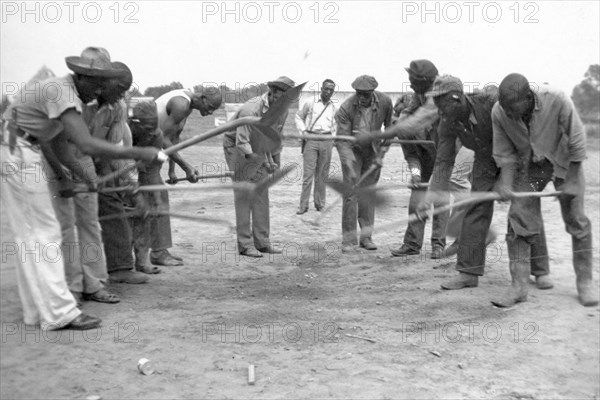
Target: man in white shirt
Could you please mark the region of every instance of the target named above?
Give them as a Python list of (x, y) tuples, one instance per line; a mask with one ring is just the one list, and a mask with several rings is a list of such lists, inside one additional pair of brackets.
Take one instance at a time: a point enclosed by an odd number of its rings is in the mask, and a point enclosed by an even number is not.
[[(314, 179), (314, 202), (316, 210), (321, 211), (326, 205), (326, 180), (329, 173), (333, 141), (303, 140), (302, 144), (303, 164), (303, 181), (298, 216), (307, 212), (311, 189)], [(296, 126), (301, 134), (314, 134), (334, 136), (336, 125), (334, 117), (337, 109), (331, 99), (335, 89), (335, 83), (330, 79), (325, 79), (322, 84), (320, 98), (316, 101), (309, 99), (297, 113), (295, 119)]]

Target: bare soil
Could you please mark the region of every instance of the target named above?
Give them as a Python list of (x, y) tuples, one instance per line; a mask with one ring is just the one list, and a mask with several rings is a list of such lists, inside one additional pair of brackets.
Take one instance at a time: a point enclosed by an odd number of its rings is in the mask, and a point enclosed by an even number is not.
[[(174, 253), (184, 258), (184, 267), (165, 267), (145, 285), (110, 284), (110, 289), (122, 296), (119, 305), (84, 302), (83, 311), (103, 318), (101, 330), (84, 332), (63, 331), (46, 332), (22, 326), (22, 312), (17, 290), (14, 258), (2, 256), (1, 289), (0, 398), (25, 398), (80, 399), (99, 395), (102, 399), (195, 398), (349, 398), (372, 399), (388, 398), (599, 399), (599, 307), (585, 308), (578, 304), (571, 258), (571, 239), (564, 229), (557, 201), (549, 198), (542, 199), (555, 288), (540, 292), (532, 283), (528, 301), (508, 310), (494, 308), (488, 300), (504, 291), (510, 282), (504, 237), (507, 204), (496, 204), (494, 224), (500, 238), (488, 248), (488, 266), (478, 288), (455, 291), (441, 291), (439, 283), (454, 276), (455, 259), (431, 260), (427, 246), (421, 255), (395, 259), (388, 251), (400, 245), (406, 225), (409, 190), (396, 185), (408, 179), (400, 147), (393, 147), (387, 156), (380, 182), (391, 200), (377, 210), (374, 240), (380, 247), (375, 251), (340, 252), (341, 203), (314, 225), (321, 214), (313, 209), (301, 216), (296, 216), (301, 186), (301, 168), (271, 189), (271, 237), (285, 252), (255, 260), (235, 254), (235, 235), (229, 226), (172, 218)], [(171, 192), (171, 211), (235, 222), (231, 190)], [(585, 166), (587, 177), (586, 211), (594, 226), (594, 283), (598, 283), (598, 264), (600, 160), (598, 150), (591, 150)], [(212, 146), (194, 146), (182, 154), (208, 174), (225, 167), (222, 149), (215, 140)], [(152, 360), (157, 372), (146, 377), (137, 371), (137, 361), (143, 357)], [(298, 147), (285, 147), (282, 162), (302, 164)], [(248, 365), (256, 365), (256, 384), (247, 383)], [(339, 160), (334, 150), (332, 176), (340, 177)], [(11, 241), (11, 233), (2, 225), (2, 242)], [(337, 194), (328, 189), (328, 203), (336, 202)]]

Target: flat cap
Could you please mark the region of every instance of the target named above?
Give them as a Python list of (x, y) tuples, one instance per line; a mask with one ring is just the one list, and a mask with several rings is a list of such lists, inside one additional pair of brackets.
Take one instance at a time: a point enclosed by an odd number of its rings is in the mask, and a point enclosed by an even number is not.
[(426, 93), (426, 96), (433, 97), (437, 97), (441, 96), (450, 92), (458, 92), (463, 93), (463, 85), (462, 81), (458, 78), (450, 75), (444, 75), (437, 77), (433, 84), (432, 90)]
[(132, 118), (136, 118), (141, 120), (154, 119), (158, 118), (157, 107), (155, 101), (139, 101), (134, 107), (132, 111)]
[(354, 80), (351, 85), (353, 89), (360, 91), (372, 91), (378, 87), (378, 83), (376, 79), (372, 76), (368, 75), (361, 75)]
[(411, 61), (410, 66), (404, 69), (409, 73), (409, 76), (417, 79), (428, 80), (432, 81), (438, 76), (438, 71), (434, 64), (430, 61), (426, 59), (420, 59)]
[(286, 76), (281, 76), (276, 79), (272, 81), (267, 82), (268, 87), (274, 87), (282, 90), (286, 90), (291, 88), (295, 86), (295, 84), (293, 80)]

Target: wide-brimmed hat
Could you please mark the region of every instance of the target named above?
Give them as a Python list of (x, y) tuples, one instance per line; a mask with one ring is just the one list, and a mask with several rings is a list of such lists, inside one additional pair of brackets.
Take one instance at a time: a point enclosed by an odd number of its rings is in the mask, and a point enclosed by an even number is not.
[(65, 60), (68, 68), (74, 72), (82, 75), (96, 77), (105, 77), (110, 78), (124, 76), (126, 72), (110, 60), (110, 55), (106, 49), (99, 47), (88, 47), (81, 52), (81, 56), (74, 56), (66, 57)]
[(371, 91), (378, 87), (378, 83), (376, 79), (372, 76), (368, 75), (361, 75), (354, 80), (351, 85), (353, 89), (360, 91)]
[(443, 75), (435, 79), (432, 88), (432, 90), (427, 92), (425, 96), (434, 97), (438, 97), (446, 94), (452, 92), (456, 92), (463, 93), (463, 85), (462, 81), (458, 78), (450, 75)]
[(282, 90), (286, 90), (291, 88), (295, 86), (295, 85), (294, 81), (290, 78), (286, 76), (281, 76), (276, 79), (272, 81), (267, 82), (268, 87), (274, 87)]

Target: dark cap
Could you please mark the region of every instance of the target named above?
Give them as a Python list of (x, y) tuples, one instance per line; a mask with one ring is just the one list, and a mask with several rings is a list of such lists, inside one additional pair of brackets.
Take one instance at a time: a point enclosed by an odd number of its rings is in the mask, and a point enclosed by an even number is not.
[(295, 86), (295, 84), (293, 80), (286, 76), (281, 76), (276, 79), (272, 81), (267, 82), (268, 87), (274, 87), (285, 91), (286, 90), (291, 88)]
[(372, 91), (378, 87), (378, 83), (376, 79), (372, 76), (368, 75), (361, 75), (354, 80), (351, 85), (353, 89), (360, 91)]
[(151, 101), (141, 101), (137, 103), (134, 107), (132, 111), (132, 117), (140, 120), (157, 119), (158, 117), (157, 108), (156, 104), (153, 100)]
[(426, 59), (419, 60), (415, 60), (411, 61), (410, 66), (404, 69), (409, 73), (409, 77), (416, 79), (434, 81), (438, 74), (438, 70), (432, 62)]

